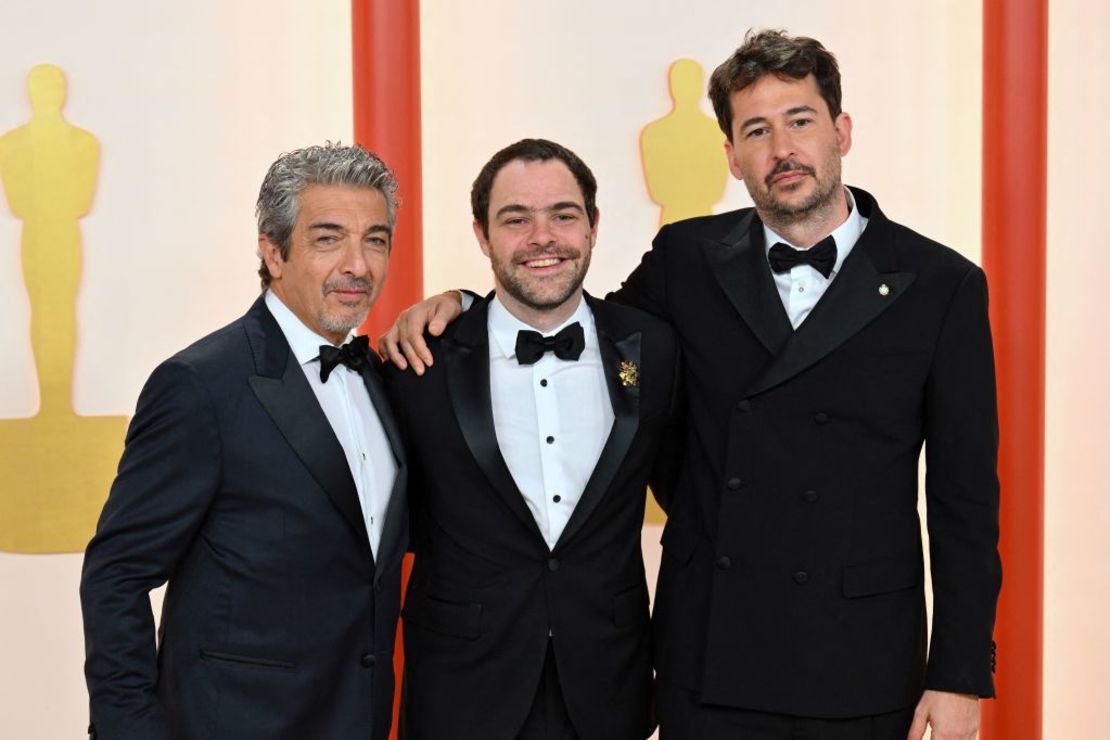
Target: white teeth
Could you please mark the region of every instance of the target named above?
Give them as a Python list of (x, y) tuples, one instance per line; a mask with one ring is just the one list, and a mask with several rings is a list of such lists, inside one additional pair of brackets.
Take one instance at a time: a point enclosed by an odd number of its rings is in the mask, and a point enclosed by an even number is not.
[(526, 262), (526, 266), (533, 268), (539, 268), (551, 266), (558, 264), (561, 261), (557, 258), (548, 258), (546, 259), (534, 260)]

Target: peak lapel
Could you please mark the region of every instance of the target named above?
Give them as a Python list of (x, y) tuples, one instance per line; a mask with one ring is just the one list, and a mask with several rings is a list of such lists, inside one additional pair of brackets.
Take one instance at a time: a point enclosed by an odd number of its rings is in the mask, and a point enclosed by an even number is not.
[(863, 213), (870, 219), (866, 229), (842, 265), (841, 270), (810, 314), (789, 339), (785, 346), (747, 393), (753, 395), (777, 386), (814, 365), (868, 325), (897, 301), (916, 279), (915, 273), (896, 271), (895, 238), (889, 228), (889, 223), (866, 193), (853, 190)]
[(510, 509), (537, 538), (542, 543), (542, 535), (500, 452), (494, 425), (490, 387), (487, 317), (488, 297), (485, 301), (478, 303), (458, 319), (451, 338), (443, 342), (448, 388), (453, 411), (467, 445), (476, 461), (494, 489)]
[(642, 368), (642, 334), (638, 331), (629, 332), (615, 322), (608, 306), (590, 296), (585, 296), (593, 312), (598, 337), (602, 364), (610, 401), (614, 414), (613, 427), (579, 501), (558, 540), (556, 548), (572, 538), (600, 503), (624, 460), (638, 431), (640, 390), (638, 385), (625, 386), (620, 379), (621, 363), (626, 362), (634, 364), (641, 374), (652, 370)]
[(715, 277), (729, 300), (756, 336), (772, 355), (777, 355), (791, 337), (793, 331), (770, 273), (765, 254), (761, 224), (751, 209), (721, 241), (708, 242), (707, 252)]
[(354, 530), (359, 542), (369, 547), (369, 541), (361, 506), (350, 469), (340, 444), (280, 329), (268, 310), (261, 303), (261, 315), (254, 310), (260, 306), (257, 302), (248, 317), (247, 333), (255, 356), (257, 374), (248, 380), (255, 395), (299, 458)]

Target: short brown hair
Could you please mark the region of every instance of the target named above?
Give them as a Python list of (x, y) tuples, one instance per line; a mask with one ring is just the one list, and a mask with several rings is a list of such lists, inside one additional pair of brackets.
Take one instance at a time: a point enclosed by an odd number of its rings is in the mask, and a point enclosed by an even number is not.
[(841, 95), (840, 74), (836, 58), (817, 40), (806, 37), (791, 37), (783, 30), (767, 29), (759, 31), (752, 29), (746, 33), (743, 44), (723, 63), (715, 69), (709, 81), (708, 91), (720, 128), (729, 140), (732, 136), (732, 111), (730, 98), (733, 93), (744, 89), (770, 73), (782, 79), (800, 80), (812, 74), (833, 119), (837, 118), (841, 112)]
[(555, 142), (543, 139), (523, 139), (498, 151), (482, 168), (472, 186), (471, 194), (472, 214), (488, 239), (489, 233), (489, 204), (493, 182), (499, 172), (512, 161), (519, 160), (526, 162), (557, 160), (565, 164), (574, 177), (582, 193), (588, 224), (593, 227), (597, 214), (596, 202), (597, 182), (591, 170), (574, 152)]

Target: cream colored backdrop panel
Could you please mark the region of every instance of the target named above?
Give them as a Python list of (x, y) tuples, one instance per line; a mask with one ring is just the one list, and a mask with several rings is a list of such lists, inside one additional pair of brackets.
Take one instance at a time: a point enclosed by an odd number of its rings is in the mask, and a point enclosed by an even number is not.
[[(131, 415), (142, 383), (158, 361), (244, 312), (258, 292), (253, 207), (262, 175), (279, 152), (328, 139), (352, 139), (349, 1), (235, 0), (67, 2), (63, 0), (5, 0), (0, 5), (0, 134), (27, 122), (26, 72), (44, 61), (62, 67), (68, 79), (68, 99), (63, 112), (69, 122), (93, 133), (101, 144), (101, 165), (93, 208), (81, 222), (83, 270), (78, 298), (78, 340), (74, 400), (79, 415)], [(0, 737), (39, 740), (84, 737), (88, 706), (82, 676), (83, 653), (78, 598), (80, 555), (27, 556), (0, 554)], [(4, 203), (0, 213), (0, 418), (33, 416), (39, 404), (30, 348), (28, 303), (20, 268), (20, 226)]]
[(1103, 125), (1110, 117), (1110, 5), (1090, 0), (1056, 0), (1050, 3), (1049, 70), (1045, 547), (1045, 661), (1044, 666), (1045, 738), (1090, 738), (1104, 736), (1110, 723), (1110, 706), (1103, 694), (1110, 682), (1110, 634), (1105, 613), (1110, 601), (1110, 468), (1107, 461), (1110, 450), (1110, 326), (1106, 321), (1108, 298), (1104, 267), (1108, 246), (1105, 218), (1109, 198), (1110, 142)]

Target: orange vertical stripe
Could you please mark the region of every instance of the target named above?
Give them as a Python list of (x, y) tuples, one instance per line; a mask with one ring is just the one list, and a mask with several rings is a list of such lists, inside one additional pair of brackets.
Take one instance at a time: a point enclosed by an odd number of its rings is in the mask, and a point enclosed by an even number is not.
[[(381, 156), (398, 176), (401, 200), (386, 286), (361, 330), (375, 338), (392, 324), (397, 312), (423, 297), (420, 81), (419, 0), (352, 0), (352, 43), (355, 140)], [(394, 654), (394, 668), (399, 680), (402, 674), (403, 652), (401, 631), (399, 626)], [(407, 584), (411, 566), (411, 556), (406, 556), (402, 577), (403, 584)], [(395, 699), (392, 738), (396, 739), (399, 702)]]
[(982, 198), (983, 260), (991, 288), (991, 318), (996, 346), (1000, 418), (1001, 542), (1003, 581), (996, 632), (998, 646), (997, 701), (985, 703), (983, 739), (1038, 740), (1042, 735), (1043, 547), (1045, 347), (1046, 146), (1047, 138), (1047, 0), (984, 0), (983, 157)]

